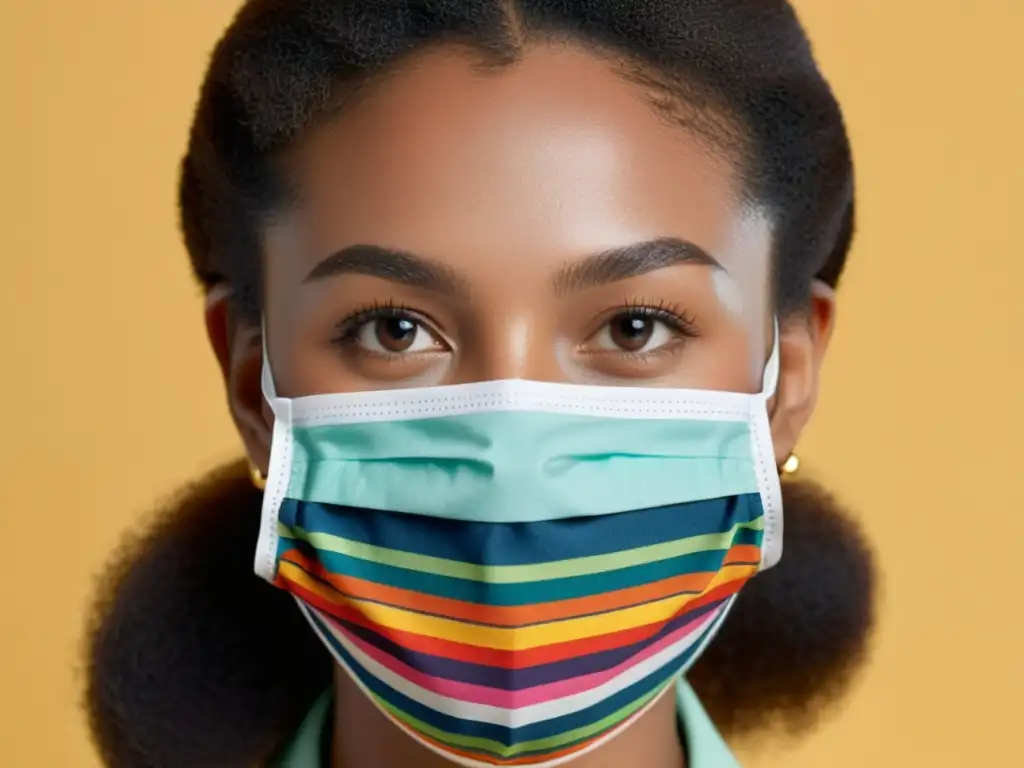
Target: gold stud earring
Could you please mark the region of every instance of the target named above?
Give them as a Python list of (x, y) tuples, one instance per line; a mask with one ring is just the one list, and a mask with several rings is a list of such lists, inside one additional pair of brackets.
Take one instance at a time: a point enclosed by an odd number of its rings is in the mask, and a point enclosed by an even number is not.
[(789, 475), (793, 475), (799, 470), (800, 464), (800, 460), (796, 454), (790, 454), (782, 466), (781, 469), (782, 474)]
[(265, 489), (266, 485), (266, 478), (258, 467), (254, 464), (250, 462), (249, 467), (250, 478), (253, 485), (261, 491)]

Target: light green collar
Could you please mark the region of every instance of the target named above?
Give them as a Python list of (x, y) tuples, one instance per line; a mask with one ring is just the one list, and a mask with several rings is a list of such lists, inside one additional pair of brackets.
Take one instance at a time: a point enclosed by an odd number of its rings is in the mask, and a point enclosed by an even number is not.
[[(688, 768), (739, 768), (739, 764), (728, 748), (704, 709), (692, 688), (684, 679), (680, 679), (676, 689), (677, 705), (689, 758)], [(291, 744), (277, 764), (277, 768), (319, 768), (323, 765), (321, 751), (321, 738), (330, 709), (331, 695), (329, 691), (321, 696), (307, 716)]]
[(703, 707), (692, 687), (681, 677), (676, 686), (677, 707), (686, 744), (689, 761), (688, 768), (739, 768), (739, 764), (731, 752)]

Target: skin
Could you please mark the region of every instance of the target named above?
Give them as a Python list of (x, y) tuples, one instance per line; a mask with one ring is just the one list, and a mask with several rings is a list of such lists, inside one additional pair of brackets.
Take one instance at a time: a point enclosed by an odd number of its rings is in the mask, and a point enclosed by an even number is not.
[[(640, 87), (621, 78), (608, 61), (569, 46), (539, 46), (510, 68), (485, 74), (469, 53), (450, 47), (419, 56), (374, 85), (369, 94), (343, 115), (312, 133), (284, 161), (300, 195), (299, 203), (268, 226), (265, 233), (266, 315), (269, 354), (279, 394), (289, 396), (516, 378), (595, 384), (758, 391), (773, 332), (769, 284), (772, 227), (763, 215), (741, 202), (735, 169), (720, 151), (654, 112)], [(815, 405), (821, 363), (833, 325), (833, 295), (818, 285), (805, 312), (781, 320), (781, 375), (776, 395), (769, 404), (777, 465), (789, 456)], [(211, 293), (205, 312), (210, 339), (225, 375), (231, 411), (252, 463), (266, 472), (273, 419), (260, 393), (261, 331), (236, 321), (228, 289)], [(400, 733), (341, 672), (337, 675), (333, 766), (349, 768), (396, 765), (430, 768), (449, 764)], [(673, 696), (667, 696), (623, 734), (573, 763), (576, 768), (595, 768), (636, 763), (652, 768), (683, 766)]]

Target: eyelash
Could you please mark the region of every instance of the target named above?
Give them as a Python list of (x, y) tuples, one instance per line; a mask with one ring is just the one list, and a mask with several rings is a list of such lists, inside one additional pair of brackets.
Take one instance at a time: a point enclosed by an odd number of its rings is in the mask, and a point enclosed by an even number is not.
[[(606, 319), (607, 323), (624, 313), (662, 322), (682, 337), (689, 339), (697, 338), (700, 334), (696, 326), (695, 318), (677, 306), (666, 302), (651, 303), (640, 298), (635, 298), (626, 301)], [(419, 316), (404, 305), (390, 302), (382, 303), (377, 302), (357, 311), (337, 324), (337, 334), (331, 342), (340, 346), (348, 345), (354, 342), (360, 329), (368, 322), (387, 319), (410, 318), (419, 322)], [(651, 353), (625, 353), (643, 356)]]
[(662, 322), (681, 336), (692, 339), (700, 336), (696, 323), (696, 318), (677, 306), (664, 301), (655, 303), (648, 302), (640, 298), (634, 298), (626, 301), (615, 313), (609, 316), (608, 321), (624, 314), (641, 317)]

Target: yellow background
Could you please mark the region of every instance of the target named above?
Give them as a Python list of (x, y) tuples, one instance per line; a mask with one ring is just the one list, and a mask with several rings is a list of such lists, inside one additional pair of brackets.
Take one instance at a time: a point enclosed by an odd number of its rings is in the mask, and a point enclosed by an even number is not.
[[(818, 416), (802, 447), (805, 464), (862, 514), (884, 565), (884, 599), (872, 666), (842, 711), (799, 745), (764, 743), (741, 748), (746, 766), (960, 766), (1020, 764), (1024, 639), (1021, 557), (1024, 553), (1024, 398), (1022, 394), (1024, 114), (1022, 100), (1024, 4), (1016, 0), (799, 0), (799, 8), (848, 117), (858, 163), (860, 231), (842, 299), (840, 321)], [(5, 0), (0, 29), (0, 248), (0, 544), (5, 552), (0, 585), (0, 766), (96, 766), (77, 706), (79, 629), (94, 576), (121, 532), (165, 494), (237, 450), (174, 218), (176, 169), (207, 54), (234, 9), (236, 0)]]

